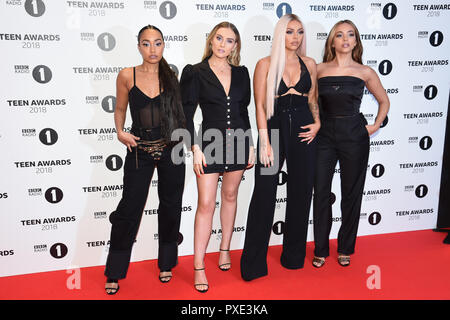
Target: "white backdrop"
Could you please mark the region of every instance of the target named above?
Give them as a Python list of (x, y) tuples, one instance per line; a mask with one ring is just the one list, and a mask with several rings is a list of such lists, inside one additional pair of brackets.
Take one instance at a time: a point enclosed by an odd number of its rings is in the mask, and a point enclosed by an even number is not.
[[(109, 216), (120, 201), (125, 149), (117, 140), (114, 130), (115, 80), (120, 68), (141, 64), (141, 59), (136, 47), (137, 32), (146, 24), (154, 24), (164, 32), (166, 42), (165, 57), (178, 73), (187, 64), (200, 62), (207, 34), (217, 23), (226, 20), (235, 24), (242, 35), (241, 61), (252, 74), (257, 60), (269, 54), (273, 29), (280, 15), (293, 12), (303, 20), (307, 38), (307, 55), (320, 62), (327, 33), (338, 19), (352, 19), (359, 28), (364, 46), (363, 62), (377, 71), (391, 101), (391, 109), (384, 127), (371, 138), (371, 150), (360, 222), (359, 235), (377, 234), (434, 228), (436, 224), (442, 157), (449, 91), (449, 4), (445, 1), (414, 1), (376, 2), (365, 0), (290, 1), (285, 2), (210, 0), (201, 3), (194, 1), (94, 1), (0, 0), (1, 91), (0, 144), (1, 151), (0, 208), (0, 276), (4, 276), (105, 264), (110, 230)], [(157, 258), (157, 177), (155, 173), (131, 261)], [(188, 158), (179, 250), (180, 255), (193, 255), (193, 226), (197, 197), (195, 176)], [(235, 230), (231, 250), (243, 247), (247, 211), (253, 187), (253, 168), (245, 173), (240, 189)], [(285, 169), (281, 173), (271, 245), (281, 244), (285, 204)], [(332, 187), (337, 199), (333, 206), (334, 223), (331, 236), (335, 239), (340, 223), (340, 197), (338, 167)], [(377, 113), (377, 101), (366, 91), (361, 109), (370, 124)], [(217, 208), (208, 252), (218, 251), (221, 233)], [(252, 125), (256, 129), (253, 101), (248, 108)], [(311, 220), (308, 240), (313, 240)], [(201, 113), (197, 112), (196, 121), (201, 121)], [(131, 127), (129, 113), (126, 126)]]

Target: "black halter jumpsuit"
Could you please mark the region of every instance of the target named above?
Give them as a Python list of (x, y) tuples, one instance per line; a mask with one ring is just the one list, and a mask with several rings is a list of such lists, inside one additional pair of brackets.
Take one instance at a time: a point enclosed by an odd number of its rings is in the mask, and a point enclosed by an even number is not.
[[(250, 280), (267, 275), (267, 252), (273, 225), (274, 212), (276, 203), (278, 185), (287, 183), (287, 193), (286, 214), (282, 230), (283, 236), (283, 251), (281, 257), (281, 264), (285, 267), (291, 269), (303, 268), (304, 263), (308, 225), (313, 185), (315, 160), (316, 144), (314, 140), (309, 144), (302, 142), (298, 134), (304, 130), (299, 127), (313, 123), (313, 118), (309, 108), (307, 95), (311, 86), (310, 74), (304, 62), (299, 58), (301, 69), (301, 75), (297, 84), (293, 88), (300, 94), (285, 94), (289, 89), (282, 80), (278, 92), (278, 97), (275, 101), (275, 114), (267, 122), (270, 141), (274, 152), (274, 166), (271, 173), (265, 171), (264, 165), (258, 161), (255, 166), (255, 185), (249, 209), (244, 247), (241, 259), (241, 275), (244, 280)], [(285, 159), (287, 163), (287, 174), (281, 171)]]

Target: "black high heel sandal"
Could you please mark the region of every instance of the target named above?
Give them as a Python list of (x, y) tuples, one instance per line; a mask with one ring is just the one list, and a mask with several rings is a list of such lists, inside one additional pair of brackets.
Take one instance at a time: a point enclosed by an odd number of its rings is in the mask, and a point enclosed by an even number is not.
[[(229, 271), (231, 268), (231, 262), (227, 263), (225, 263), (218, 266), (221, 271)], [(231, 250), (227, 249), (219, 249), (220, 251), (224, 252), (228, 252)], [(228, 268), (224, 268), (224, 266), (229, 266)], [(231, 260), (231, 257), (230, 258)]]
[[(113, 295), (117, 293), (120, 287), (118, 284), (118, 280), (113, 279), (109, 278), (108, 278), (106, 282), (106, 284), (113, 283), (117, 283), (117, 288), (111, 287), (106, 287), (105, 285), (105, 290), (108, 295)], [(107, 291), (110, 290), (109, 292)]]
[[(208, 284), (204, 284), (200, 283), (201, 284), (194, 284), (195, 289), (199, 292), (202, 293), (204, 293), (208, 291), (209, 287), (209, 285)], [(197, 286), (206, 286), (207, 288), (202, 290), (198, 289)], [(200, 268), (198, 269), (194, 268), (194, 271), (202, 271), (206, 269), (204, 268)]]
[(166, 272), (171, 272), (171, 270), (167, 270), (163, 271), (160, 271), (159, 278), (159, 280), (163, 283), (168, 283), (172, 278), (172, 273), (171, 275), (161, 276), (161, 273)]

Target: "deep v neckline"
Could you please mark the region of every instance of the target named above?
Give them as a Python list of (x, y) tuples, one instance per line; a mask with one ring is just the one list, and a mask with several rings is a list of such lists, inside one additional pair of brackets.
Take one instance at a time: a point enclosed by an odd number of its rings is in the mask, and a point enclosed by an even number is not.
[(230, 78), (230, 86), (227, 94), (225, 88), (220, 80), (211, 67), (208, 60), (206, 62), (210, 71), (213, 75), (216, 80), (219, 84), (226, 96), (228, 97), (231, 91), (233, 79), (233, 67), (234, 66), (230, 65), (231, 68), (230, 73), (231, 71)]
[(293, 86), (289, 86), (288, 88), (286, 81), (285, 83), (284, 78), (282, 74), (281, 80), (285, 85), (288, 90), (291, 88), (296, 88), (298, 84), (299, 84), (303, 77), (306, 73), (307, 72), (302, 72), (302, 62), (303, 62), (299, 56), (297, 54), (298, 60), (299, 58), (300, 70), (300, 74), (299, 79)]

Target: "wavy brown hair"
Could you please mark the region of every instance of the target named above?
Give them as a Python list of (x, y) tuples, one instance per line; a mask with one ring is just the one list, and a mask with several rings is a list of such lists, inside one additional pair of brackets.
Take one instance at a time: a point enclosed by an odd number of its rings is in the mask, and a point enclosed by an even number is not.
[(224, 21), (216, 25), (209, 34), (206, 41), (206, 44), (202, 60), (204, 60), (208, 58), (212, 55), (212, 51), (211, 42), (217, 31), (221, 28), (227, 28), (231, 29), (234, 33), (236, 37), (235, 42), (236, 40), (236, 45), (235, 49), (231, 51), (230, 55), (227, 58), (228, 63), (234, 66), (239, 66), (240, 62), (240, 58), (241, 40), (239, 32), (235, 25), (229, 22)]
[(350, 25), (354, 29), (356, 41), (356, 45), (352, 51), (352, 56), (353, 60), (361, 64), (362, 64), (362, 60), (363, 48), (359, 32), (355, 24), (350, 20), (341, 20), (334, 25), (330, 31), (325, 44), (325, 49), (323, 57), (323, 62), (328, 62), (333, 60), (336, 56), (335, 50), (332, 46), (333, 41), (335, 37), (337, 27), (345, 23)]

